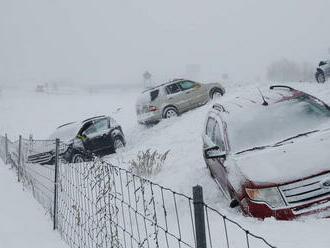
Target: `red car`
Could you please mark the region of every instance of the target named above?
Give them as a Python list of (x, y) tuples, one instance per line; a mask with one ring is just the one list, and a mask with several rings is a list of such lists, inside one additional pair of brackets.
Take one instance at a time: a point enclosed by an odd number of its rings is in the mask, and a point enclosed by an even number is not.
[(237, 97), (225, 105), (215, 104), (207, 114), (203, 134), (203, 153), (206, 164), (225, 197), (231, 200), (230, 207), (240, 206), (243, 212), (247, 215), (259, 218), (273, 217), (286, 220), (309, 214), (316, 214), (330, 217), (330, 108), (326, 103), (311, 95), (287, 86), (276, 85), (254, 97)]

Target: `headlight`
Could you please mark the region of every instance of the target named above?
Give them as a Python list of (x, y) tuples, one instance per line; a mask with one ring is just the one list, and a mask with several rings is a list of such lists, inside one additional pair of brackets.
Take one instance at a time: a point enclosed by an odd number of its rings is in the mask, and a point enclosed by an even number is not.
[(59, 154), (62, 154), (66, 152), (67, 151), (69, 146), (68, 145), (64, 143), (60, 143), (59, 148)]
[(248, 196), (251, 200), (256, 201), (267, 203), (271, 208), (278, 208), (283, 207), (285, 206), (285, 202), (284, 202), (280, 192), (279, 191), (277, 187), (270, 187), (272, 188), (252, 189), (246, 188), (246, 191)]

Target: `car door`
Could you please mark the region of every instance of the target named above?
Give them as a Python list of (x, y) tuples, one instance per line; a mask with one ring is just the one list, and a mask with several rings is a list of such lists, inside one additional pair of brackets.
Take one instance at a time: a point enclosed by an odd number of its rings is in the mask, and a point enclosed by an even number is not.
[[(209, 116), (206, 126), (206, 130), (205, 134), (203, 138), (204, 142), (204, 149), (212, 147), (217, 146), (223, 151), (226, 151), (225, 143), (224, 138), (224, 131), (222, 122), (218, 120), (215, 116)], [(224, 158), (213, 158), (208, 160), (209, 168), (216, 181), (223, 192), (225, 196), (229, 198), (228, 190), (228, 186), (227, 171), (224, 165)]]
[(195, 107), (201, 105), (201, 102), (203, 102), (203, 96), (206, 94), (203, 94), (202, 85), (198, 83), (189, 80), (186, 80), (179, 82), (181, 89), (184, 93), (184, 97), (186, 102), (186, 108), (187, 110)]
[(82, 140), (84, 148), (88, 151), (90, 152), (94, 152), (95, 150), (96, 129), (96, 128), (93, 121), (88, 121), (90, 122), (85, 123), (77, 136)]
[(100, 154), (111, 147), (111, 142), (110, 127), (110, 123), (108, 118), (103, 118), (94, 121), (95, 135), (93, 135), (93, 141), (94, 151), (95, 153)]
[(165, 88), (167, 99), (167, 103), (166, 101), (165, 105), (173, 105), (178, 108), (179, 113), (180, 112), (184, 111), (184, 104), (183, 97), (183, 93), (178, 83), (172, 83), (168, 85)]

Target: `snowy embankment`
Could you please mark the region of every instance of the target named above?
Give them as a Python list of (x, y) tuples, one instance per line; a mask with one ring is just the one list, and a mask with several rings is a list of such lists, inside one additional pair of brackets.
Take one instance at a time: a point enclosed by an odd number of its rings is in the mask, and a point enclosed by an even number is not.
[(52, 223), (49, 217), (45, 212), (41, 205), (33, 199), (32, 195), (24, 191), (22, 184), (18, 183), (13, 171), (9, 170), (9, 166), (3, 164), (3, 163), (0, 159), (0, 195), (1, 199), (0, 210), (0, 247), (7, 248), (20, 248), (25, 247), (30, 248), (67, 248), (68, 246), (62, 241), (60, 236), (57, 232), (52, 230)]
[[(16, 92), (4, 90), (0, 102), (0, 113), (2, 120), (0, 124), (0, 132), (7, 132), (10, 138), (15, 139), (20, 134), (26, 137), (32, 132), (35, 138), (46, 138), (59, 125), (72, 121), (82, 119), (100, 114), (107, 114), (112, 116), (122, 125), (127, 141), (127, 147), (119, 154), (110, 155), (106, 159), (117, 165), (127, 168), (130, 160), (135, 158), (138, 151), (145, 150), (149, 148), (163, 152), (170, 150), (167, 160), (161, 172), (151, 179), (176, 191), (191, 195), (192, 187), (198, 184), (203, 186), (205, 201), (229, 217), (236, 220), (251, 231), (266, 238), (270, 243), (279, 247), (327, 247), (330, 242), (330, 238), (328, 234), (330, 227), (330, 219), (317, 219), (313, 217), (308, 217), (292, 221), (280, 221), (270, 218), (263, 221), (243, 216), (238, 210), (228, 208), (229, 202), (223, 196), (210, 176), (202, 157), (202, 145), (201, 134), (206, 113), (210, 107), (210, 104), (184, 114), (179, 117), (169, 120), (165, 120), (154, 126), (149, 128), (136, 124), (135, 100), (139, 94), (139, 90), (124, 91), (116, 90), (106, 93), (91, 94), (82, 92), (71, 95), (50, 95), (32, 92)], [(255, 95), (255, 100), (261, 99), (257, 89), (264, 91), (269, 87), (269, 83), (262, 82), (254, 84), (243, 83), (225, 84), (226, 94), (220, 101), (231, 101), (241, 94), (251, 93)], [(330, 104), (330, 83), (321, 84), (311, 83), (293, 83), (288, 85), (312, 94)]]

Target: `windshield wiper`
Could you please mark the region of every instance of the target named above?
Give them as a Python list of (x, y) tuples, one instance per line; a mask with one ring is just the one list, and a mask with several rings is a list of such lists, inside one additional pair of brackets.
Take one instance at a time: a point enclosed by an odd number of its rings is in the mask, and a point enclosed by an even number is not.
[(321, 130), (312, 130), (314, 131), (304, 132), (306, 133), (301, 133), (291, 137), (285, 139), (276, 143), (272, 146), (275, 147), (281, 145), (283, 143), (291, 140), (297, 138), (304, 136), (306, 136), (312, 133), (318, 132)]
[(296, 135), (285, 139), (278, 142), (273, 145), (269, 145), (259, 146), (254, 147), (244, 150), (240, 151), (235, 153), (236, 155), (244, 153), (250, 151), (259, 150), (263, 150), (263, 149), (271, 147), (275, 147), (283, 145), (283, 143), (300, 137), (309, 135), (309, 134), (318, 132), (321, 130), (314, 130), (309, 132), (301, 133)]
[(258, 146), (244, 150), (240, 151), (235, 153), (236, 155), (250, 151), (258, 150), (262, 150), (268, 147), (272, 147), (268, 145), (265, 146)]

